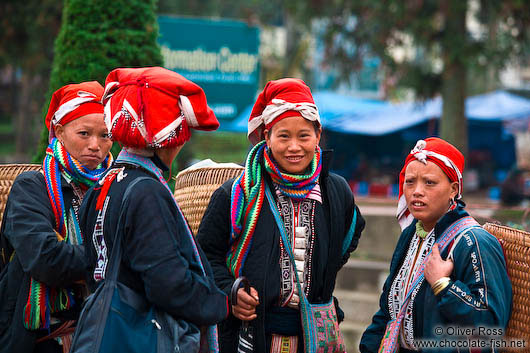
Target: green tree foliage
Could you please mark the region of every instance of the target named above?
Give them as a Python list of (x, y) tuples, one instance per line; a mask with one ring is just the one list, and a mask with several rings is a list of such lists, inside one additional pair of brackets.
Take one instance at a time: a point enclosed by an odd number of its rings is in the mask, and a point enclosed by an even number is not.
[(450, 0), (446, 1), (424, 0), (401, 1), (397, 0), (374, 1), (370, 0), (335, 0), (330, 2), (312, 1), (292, 1), (292, 10), (303, 18), (310, 16), (328, 19), (327, 50), (328, 62), (332, 62), (344, 73), (342, 77), (349, 77), (348, 73), (358, 67), (364, 55), (376, 55), (381, 58), (391, 79), (397, 86), (412, 88), (419, 98), (429, 98), (441, 92), (444, 101), (441, 128), (441, 135), (463, 150), (467, 150), (467, 132), (464, 111), (464, 100), (467, 93), (468, 82), (474, 84), (479, 73), (487, 73), (486, 78), (481, 81), (491, 83), (484, 86), (492, 88), (491, 82), (496, 80), (495, 73), (510, 60), (527, 56), (530, 18), (530, 2), (522, 0)]
[[(156, 0), (116, 0), (112, 1), (100, 0), (85, 1), (79, 0), (65, 0), (61, 28), (55, 43), (55, 52), (48, 95), (48, 103), (53, 92), (65, 84), (78, 82), (95, 80), (103, 84), (106, 76), (112, 69), (119, 67), (137, 67), (162, 65), (162, 58), (159, 47), (156, 41), (158, 36), (158, 27), (155, 14)], [(40, 146), (34, 159), (37, 162), (42, 160), (47, 143), (48, 129), (44, 128), (42, 133)], [(48, 110), (45, 106), (44, 113)]]

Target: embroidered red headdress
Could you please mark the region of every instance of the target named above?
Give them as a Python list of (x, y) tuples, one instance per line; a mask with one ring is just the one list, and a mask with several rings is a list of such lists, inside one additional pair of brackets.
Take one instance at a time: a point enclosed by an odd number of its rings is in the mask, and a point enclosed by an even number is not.
[(303, 80), (292, 78), (285, 78), (268, 82), (263, 90), (259, 95), (253, 107), (248, 124), (248, 137), (251, 143), (255, 144), (264, 139), (263, 133), (264, 129), (269, 129), (277, 122), (287, 117), (300, 116), (310, 121), (317, 121), (320, 125), (320, 118), (317, 107), (314, 102), (310, 89)]
[(55, 135), (54, 127), (58, 124), (64, 125), (74, 120), (83, 116), (95, 113), (103, 114), (103, 106), (101, 103), (101, 98), (103, 94), (103, 87), (96, 81), (92, 81), (75, 84), (70, 84), (58, 89), (53, 95), (48, 110), (45, 121), (47, 127), (49, 131), (50, 141)]
[(462, 178), (465, 162), (464, 157), (458, 149), (449, 143), (439, 138), (433, 137), (423, 140), (419, 140), (414, 148), (407, 157), (399, 177), (399, 195), (397, 213), (396, 215), (402, 230), (412, 223), (413, 217), (408, 210), (403, 191), (403, 187), (406, 169), (409, 163), (414, 160), (418, 160), (426, 164), (428, 160), (434, 163), (441, 168), (448, 177), (451, 182), (458, 182), (459, 188), (457, 199), (461, 199), (463, 185)]
[(105, 108), (105, 121), (113, 139), (128, 147), (141, 148), (161, 148), (182, 145), (190, 138), (190, 128), (202, 130), (214, 130), (218, 128), (219, 124), (212, 110), (208, 107), (205, 94), (201, 87), (172, 71), (159, 67), (150, 67), (146, 68), (123, 68), (115, 69), (107, 76), (103, 101)]

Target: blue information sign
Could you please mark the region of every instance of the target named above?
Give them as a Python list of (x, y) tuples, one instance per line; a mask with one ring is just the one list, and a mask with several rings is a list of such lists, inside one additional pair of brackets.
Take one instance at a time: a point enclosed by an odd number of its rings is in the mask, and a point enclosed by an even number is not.
[(252, 27), (243, 22), (237, 21), (181, 18), (161, 16), (158, 19), (160, 30), (159, 42), (161, 46), (164, 63), (164, 67), (178, 73), (200, 85), (205, 91), (209, 105), (214, 111), (221, 123), (230, 121), (239, 115), (243, 109), (254, 101), (259, 81), (259, 31), (257, 27)]

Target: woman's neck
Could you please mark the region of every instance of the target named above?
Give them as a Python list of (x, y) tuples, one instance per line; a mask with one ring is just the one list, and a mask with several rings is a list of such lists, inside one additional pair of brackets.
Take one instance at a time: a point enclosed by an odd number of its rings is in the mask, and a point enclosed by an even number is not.
[(182, 145), (178, 146), (166, 148), (157, 149), (156, 148), (155, 153), (162, 162), (170, 169), (172, 164), (182, 147)]
[(423, 229), (427, 232), (429, 232), (434, 228), (435, 224), (434, 222), (434, 224), (430, 223), (426, 224), (423, 222), (421, 222)]

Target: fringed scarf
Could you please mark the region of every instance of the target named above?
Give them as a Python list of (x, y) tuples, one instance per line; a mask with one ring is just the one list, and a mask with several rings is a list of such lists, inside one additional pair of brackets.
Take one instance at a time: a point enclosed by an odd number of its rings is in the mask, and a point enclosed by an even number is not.
[(310, 192), (316, 185), (320, 175), (322, 165), (321, 162), (321, 149), (317, 146), (314, 156), (310, 164), (310, 167), (307, 173), (299, 175), (293, 174), (282, 173), (279, 169), (269, 152), (264, 154), (265, 164), (265, 168), (271, 177), (273, 183), (277, 185), (281, 193), (290, 198), (296, 200), (304, 200)]
[(322, 165), (321, 158), (321, 150), (318, 146), (307, 173), (299, 175), (283, 173), (279, 169), (264, 141), (261, 141), (251, 150), (247, 158), (244, 171), (233, 184), (231, 194), (231, 208), (230, 212), (231, 220), (230, 248), (227, 258), (227, 266), (234, 277), (239, 277), (244, 263), (252, 242), (252, 236), (254, 232), (264, 198), (264, 185), (261, 162), (263, 159), (265, 168), (281, 192), (291, 198), (299, 200), (305, 199), (317, 183), (320, 175)]
[[(70, 236), (67, 223), (67, 216), (68, 212), (65, 208), (61, 184), (61, 174), (67, 180), (85, 190), (94, 184), (112, 162), (112, 157), (110, 153), (104, 161), (97, 169), (91, 170), (85, 167), (78, 161), (71, 156), (57, 138), (53, 138), (46, 151), (46, 156), (43, 163), (43, 170), (47, 191), (55, 218), (55, 230), (59, 241), (70, 241)], [(70, 309), (74, 304), (72, 291), (64, 288), (52, 288), (32, 278), (27, 303), (25, 307), (24, 323), (25, 329), (34, 330), (43, 328), (48, 329), (50, 325), (50, 314)]]

